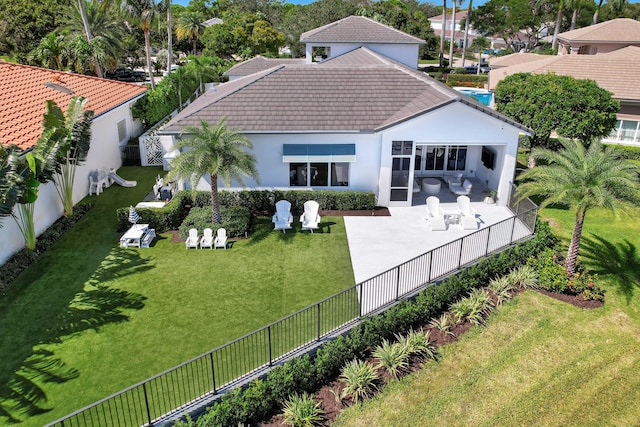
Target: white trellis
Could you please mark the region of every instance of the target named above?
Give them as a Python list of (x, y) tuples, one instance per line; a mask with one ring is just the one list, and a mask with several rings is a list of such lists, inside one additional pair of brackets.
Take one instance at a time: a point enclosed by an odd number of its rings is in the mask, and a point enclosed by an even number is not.
[(160, 137), (154, 134), (145, 134), (139, 137), (140, 146), (141, 166), (163, 166), (163, 148), (160, 141)]

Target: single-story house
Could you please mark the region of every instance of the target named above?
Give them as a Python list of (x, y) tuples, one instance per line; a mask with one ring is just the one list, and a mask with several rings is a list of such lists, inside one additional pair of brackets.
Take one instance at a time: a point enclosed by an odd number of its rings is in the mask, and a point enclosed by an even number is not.
[[(3, 107), (0, 123), (0, 142), (3, 146), (16, 145), (24, 151), (30, 150), (42, 134), (46, 100), (53, 100), (65, 112), (73, 95), (87, 98), (87, 109), (94, 111), (95, 115), (92, 121), (92, 139), (87, 161), (77, 169), (73, 195), (74, 202), (78, 202), (89, 193), (89, 172), (100, 169), (118, 168), (122, 165), (121, 148), (132, 137), (142, 132), (142, 124), (132, 117), (131, 107), (134, 102), (145, 94), (147, 90), (144, 86), (41, 68), (0, 61), (0, 103)], [(40, 188), (35, 208), (36, 233), (40, 234), (62, 215), (63, 209), (53, 184), (49, 183)], [(24, 240), (15, 222), (9, 218), (3, 218), (0, 230), (0, 264), (24, 246)]]
[[(261, 182), (247, 182), (248, 188), (325, 189), (349, 189), (375, 192), (380, 206), (411, 206), (415, 180), (424, 177), (448, 177), (460, 172), (497, 191), (499, 203), (507, 204), (514, 173), (519, 134), (531, 132), (527, 128), (416, 70), (418, 43), (410, 36), (366, 18), (351, 17), (301, 35), (301, 39), (325, 44), (331, 55), (324, 61), (301, 64), (282, 64), (222, 84), (197, 99), (159, 130), (166, 157), (180, 154), (172, 153), (173, 139), (189, 137), (183, 133), (186, 127), (199, 125), (201, 119), (213, 124), (226, 117), (228, 126), (241, 130), (252, 142)], [(393, 50), (393, 40), (408, 48)], [(199, 189), (210, 189), (209, 182), (200, 182)], [(370, 38), (384, 40), (379, 47)], [(331, 32), (330, 37), (321, 37), (324, 31)], [(394, 59), (384, 53), (397, 53)], [(407, 58), (410, 50), (415, 58)]]

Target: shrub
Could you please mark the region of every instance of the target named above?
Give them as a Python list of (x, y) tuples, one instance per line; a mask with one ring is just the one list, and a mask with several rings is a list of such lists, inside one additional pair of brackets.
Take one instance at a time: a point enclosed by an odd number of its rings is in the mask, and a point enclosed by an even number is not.
[(343, 397), (351, 397), (356, 404), (360, 399), (367, 398), (375, 389), (375, 384), (378, 379), (378, 375), (374, 366), (368, 362), (355, 359), (346, 364), (342, 369), (340, 380), (347, 385), (343, 390)]
[(537, 256), (530, 257), (527, 264), (538, 273), (539, 281), (539, 286), (543, 289), (554, 292), (565, 293), (568, 289), (568, 278), (562, 265), (556, 261), (558, 257), (553, 249), (546, 249)]
[(449, 313), (444, 313), (437, 317), (432, 319), (429, 324), (432, 327), (437, 329), (444, 334), (454, 336), (454, 334), (452, 330), (455, 325), (455, 321)]
[(492, 280), (489, 285), (489, 289), (495, 294), (496, 298), (496, 306), (499, 306), (508, 301), (512, 298), (511, 292), (516, 288), (509, 276), (502, 276)]
[(406, 344), (409, 355), (430, 358), (435, 358), (435, 349), (430, 343), (430, 331), (424, 332), (411, 329), (405, 336), (396, 335), (398, 342)]
[(373, 353), (378, 362), (377, 368), (383, 367), (394, 379), (397, 379), (400, 373), (404, 372), (408, 368), (409, 350), (406, 341), (400, 341), (395, 343), (391, 343), (385, 339), (380, 346), (376, 347)]
[(318, 425), (322, 422), (324, 412), (321, 407), (321, 402), (315, 402), (312, 396), (307, 393), (300, 395), (296, 393), (287, 399), (284, 404), (283, 413), (284, 419), (286, 423), (294, 427), (310, 427)]
[(521, 286), (526, 289), (537, 289), (539, 286), (539, 282), (538, 275), (535, 269), (530, 265), (526, 264), (514, 269), (510, 272), (506, 278), (514, 287)]
[(491, 311), (491, 301), (488, 292), (483, 289), (475, 289), (466, 297), (450, 305), (450, 309), (457, 324), (467, 320), (476, 325), (483, 324), (485, 316)]
[(192, 208), (187, 216), (179, 227), (180, 235), (181, 239), (186, 239), (190, 228), (197, 228), (200, 232), (206, 228), (211, 228), (214, 233), (220, 228), (225, 228), (229, 237), (236, 237), (245, 236), (249, 228), (251, 217), (250, 211), (246, 208), (238, 206), (221, 207), (222, 224), (213, 224), (211, 221), (211, 207), (196, 207)]

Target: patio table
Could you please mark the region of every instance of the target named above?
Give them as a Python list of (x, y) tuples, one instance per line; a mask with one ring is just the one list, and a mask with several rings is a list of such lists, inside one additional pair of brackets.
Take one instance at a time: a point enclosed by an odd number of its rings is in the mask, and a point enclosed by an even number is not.
[(126, 248), (132, 246), (140, 248), (141, 244), (141, 240), (145, 234), (148, 228), (148, 224), (134, 224), (120, 239), (120, 246)]
[(435, 178), (424, 178), (422, 181), (422, 188), (427, 194), (436, 195), (440, 192), (441, 188), (441, 182), (439, 179)]

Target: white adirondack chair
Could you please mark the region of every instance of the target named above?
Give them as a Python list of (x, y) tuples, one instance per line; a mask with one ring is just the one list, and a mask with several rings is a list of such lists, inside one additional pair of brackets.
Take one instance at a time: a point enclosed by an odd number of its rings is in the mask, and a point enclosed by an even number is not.
[(301, 226), (301, 230), (309, 230), (312, 234), (314, 229), (318, 229), (321, 218), (318, 213), (319, 205), (316, 201), (311, 200), (304, 203), (304, 211), (300, 218)]
[(197, 229), (193, 228), (189, 230), (189, 235), (185, 241), (186, 249), (193, 248), (197, 249), (198, 247), (199, 242), (199, 238)]
[(221, 247), (225, 249), (226, 251), (227, 245), (227, 234), (226, 229), (220, 227), (217, 231), (216, 236), (214, 242), (214, 247), (217, 248)]
[(427, 220), (430, 222), (432, 231), (443, 231), (447, 229), (445, 218), (445, 214), (439, 206), (440, 202), (439, 198), (436, 196), (431, 196), (426, 199), (427, 207)]
[(203, 232), (203, 235), (200, 241), (200, 248), (204, 248), (207, 247), (211, 249), (213, 248), (213, 241), (214, 243), (213, 233), (211, 228), (205, 228)]
[(460, 222), (465, 230), (474, 230), (478, 228), (478, 223), (477, 223), (475, 210), (471, 207), (470, 200), (468, 196), (463, 195), (457, 197), (457, 208), (460, 215)]
[(285, 200), (281, 200), (276, 203), (276, 212), (271, 220), (274, 224), (274, 230), (282, 230), (284, 234), (286, 229), (291, 229), (291, 224), (293, 221), (293, 217), (291, 213), (291, 203)]

